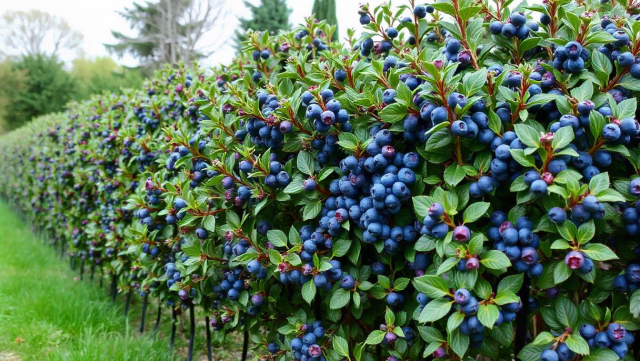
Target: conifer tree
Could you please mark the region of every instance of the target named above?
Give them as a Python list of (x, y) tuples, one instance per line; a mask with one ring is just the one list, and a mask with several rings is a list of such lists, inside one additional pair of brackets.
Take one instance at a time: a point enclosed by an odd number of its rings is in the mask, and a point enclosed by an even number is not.
[(329, 24), (337, 26), (331, 39), (332, 41), (339, 40), (339, 33), (337, 17), (336, 12), (336, 5), (335, 0), (315, 0), (312, 11), (316, 19), (321, 20), (326, 20)]
[(243, 40), (244, 42), (247, 38), (245, 34), (247, 30), (251, 29), (255, 31), (267, 31), (272, 34), (276, 33), (280, 30), (286, 30), (290, 29), (289, 18), (291, 11), (287, 6), (286, 0), (261, 0), (259, 5), (254, 5), (244, 0), (245, 5), (251, 10), (251, 17), (247, 19), (240, 19), (240, 30), (236, 32), (236, 44), (239, 49)]

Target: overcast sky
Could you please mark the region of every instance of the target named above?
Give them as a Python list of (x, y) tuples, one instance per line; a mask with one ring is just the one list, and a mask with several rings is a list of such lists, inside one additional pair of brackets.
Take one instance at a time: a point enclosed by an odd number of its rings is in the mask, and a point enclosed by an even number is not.
[[(127, 22), (120, 17), (117, 12), (131, 6), (134, 0), (0, 0), (0, 12), (15, 10), (28, 10), (37, 9), (65, 19), (73, 29), (77, 30), (85, 37), (81, 46), (83, 53), (90, 57), (109, 55), (102, 44), (114, 42), (110, 30), (115, 30), (134, 35), (129, 29)], [(213, 65), (230, 62), (233, 57), (232, 39), (238, 24), (237, 18), (249, 17), (249, 11), (244, 5), (242, 0), (226, 0), (226, 5), (229, 11), (229, 16), (221, 22), (221, 26), (208, 33), (204, 43), (211, 44), (221, 39), (230, 39), (229, 44), (222, 47), (205, 61), (207, 65)], [(357, 13), (360, 3), (367, 2), (372, 5), (381, 4), (383, 0), (362, 1), (358, 0), (337, 0), (337, 14), (341, 39), (346, 37), (346, 29), (351, 28), (359, 30), (360, 26)], [(288, 5), (292, 10), (290, 18), (290, 24), (295, 25), (301, 23), (304, 17), (311, 15), (313, 0), (288, 0)], [(136, 64), (135, 60), (130, 58), (118, 59), (114, 57), (117, 62), (124, 65), (131, 66)], [(76, 54), (63, 54), (63, 60), (70, 61)], [(260, 0), (250, 0), (253, 4), (258, 4)], [(144, 0), (135, 0), (141, 2)]]

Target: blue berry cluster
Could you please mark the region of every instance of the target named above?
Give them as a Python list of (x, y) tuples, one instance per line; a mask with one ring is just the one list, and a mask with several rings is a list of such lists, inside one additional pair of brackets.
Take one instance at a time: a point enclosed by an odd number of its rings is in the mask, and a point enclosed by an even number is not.
[(528, 272), (529, 276), (534, 277), (539, 277), (543, 271), (543, 266), (539, 262), (538, 250), (540, 242), (538, 235), (532, 232), (533, 228), (533, 223), (527, 216), (522, 216), (517, 219), (515, 225), (508, 220), (506, 214), (501, 211), (496, 211), (491, 216), (491, 227), (487, 230), (488, 238), (494, 242), (494, 248), (503, 252), (512, 262), (515, 268), (519, 272)]

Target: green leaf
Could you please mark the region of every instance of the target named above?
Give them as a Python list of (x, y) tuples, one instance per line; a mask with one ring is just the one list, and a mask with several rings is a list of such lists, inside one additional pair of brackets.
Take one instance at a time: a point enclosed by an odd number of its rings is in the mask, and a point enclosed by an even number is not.
[(215, 227), (216, 223), (216, 220), (214, 215), (207, 215), (203, 220), (203, 224), (204, 228), (211, 232), (215, 232), (216, 231)]
[(577, 99), (580, 102), (592, 99), (594, 89), (593, 88), (593, 84), (591, 81), (587, 80), (580, 86), (572, 89), (571, 92), (572, 97)]
[(568, 279), (571, 275), (572, 274), (572, 270), (562, 261), (560, 261), (556, 266), (554, 270), (554, 276), (553, 274), (554, 283), (559, 284), (563, 282)]
[(586, 361), (619, 361), (620, 359), (615, 352), (610, 349), (606, 348), (595, 348), (591, 350), (588, 356), (587, 356), (581, 360)]
[(486, 236), (482, 233), (480, 232), (476, 232), (478, 233), (474, 233), (469, 242), (467, 249), (470, 254), (474, 255), (478, 255), (482, 253), (483, 249), (483, 245), (486, 240), (487, 240)]
[(595, 261), (602, 261), (615, 260), (619, 257), (607, 246), (603, 244), (596, 243), (592, 243), (585, 246), (582, 250), (585, 254)]
[(406, 117), (407, 109), (406, 105), (399, 103), (390, 104), (385, 106), (380, 113), (380, 117), (387, 123), (393, 124), (402, 120)]
[(589, 355), (589, 346), (585, 340), (579, 334), (575, 333), (569, 336), (564, 340), (568, 348), (578, 354), (583, 355)]
[[(571, 143), (575, 136), (573, 130), (571, 126), (564, 126), (559, 129), (554, 135), (552, 142), (552, 149), (560, 149), (564, 148)], [(586, 82), (590, 84), (590, 82)]]
[(573, 327), (576, 323), (578, 319), (578, 311), (576, 306), (567, 298), (562, 297), (557, 300), (556, 305), (556, 315), (557, 319), (563, 326), (568, 327)]
[(464, 320), (465, 319), (465, 315), (460, 312), (455, 312), (448, 318), (447, 323), (447, 332), (451, 333), (453, 330), (457, 329)]
[(436, 275), (440, 275), (447, 272), (453, 268), (459, 263), (459, 259), (455, 257), (450, 257), (445, 260), (445, 261), (441, 263), (437, 270)]
[(445, 340), (440, 331), (436, 328), (429, 326), (418, 326), (418, 330), (421, 337), (424, 341), (428, 343), (439, 342), (444, 342)]
[(595, 225), (592, 219), (591, 221), (581, 224), (579, 228), (576, 235), (576, 239), (580, 245), (584, 244), (588, 242), (594, 237), (596, 229)]
[(280, 230), (269, 230), (267, 233), (267, 237), (270, 243), (271, 243), (276, 247), (286, 247), (287, 245), (287, 238), (284, 232)]
[(332, 249), (333, 257), (341, 257), (345, 255), (346, 255), (350, 248), (352, 243), (352, 241), (347, 239), (340, 239), (334, 242)]
[(534, 155), (525, 155), (524, 150), (520, 149), (510, 149), (511, 156), (520, 164), (525, 167), (534, 167), (535, 165), (535, 160), (533, 156)]
[(315, 297), (316, 293), (316, 287), (313, 281), (314, 280), (309, 281), (303, 285), (302, 290), (302, 296), (305, 301), (309, 304), (311, 304), (311, 303)]
[(344, 307), (348, 304), (351, 297), (351, 295), (350, 291), (345, 290), (342, 288), (338, 288), (333, 294), (330, 300), (330, 309), (339, 309)]
[(447, 184), (451, 186), (455, 186), (463, 180), (466, 175), (464, 167), (457, 165), (451, 165), (445, 169), (444, 175), (444, 179)]
[(598, 193), (597, 197), (600, 202), (624, 202), (627, 200), (617, 191), (613, 189), (609, 188)]
[(452, 302), (445, 299), (434, 299), (427, 304), (422, 311), (419, 316), (419, 322), (422, 323), (437, 321), (446, 315), (450, 311), (452, 306)]
[(491, 296), (492, 290), (491, 284), (487, 281), (483, 279), (478, 279), (475, 285), (474, 289), (475, 293), (483, 299), (487, 299)]
[(624, 100), (617, 104), (617, 114), (614, 114), (617, 119), (634, 118), (636, 113), (638, 99), (634, 98)]
[(593, 136), (597, 139), (601, 134), (604, 127), (606, 123), (604, 116), (598, 112), (594, 112), (592, 111), (589, 115), (589, 124), (590, 130)]
[(545, 346), (549, 344), (550, 343), (555, 341), (555, 338), (551, 333), (547, 332), (540, 332), (542, 333), (538, 334), (532, 344), (538, 346)]
[(402, 277), (404, 278), (399, 278), (394, 281), (393, 286), (393, 290), (396, 291), (401, 291), (405, 289), (408, 285), (410, 281), (409, 278), (406, 278)]
[(308, 152), (302, 151), (298, 153), (297, 162), (297, 168), (303, 173), (309, 175), (313, 175), (315, 170), (314, 161), (312, 155)]
[(508, 276), (502, 279), (498, 285), (497, 291), (500, 292), (506, 290), (516, 293), (521, 289), (523, 282), (524, 278), (524, 274), (520, 273), (521, 274)]
[(603, 86), (607, 84), (609, 79), (609, 75), (613, 72), (613, 67), (609, 58), (604, 54), (598, 51), (593, 51), (591, 55), (592, 68), (595, 72), (597, 77), (600, 81), (600, 85)]
[(467, 351), (470, 342), (468, 336), (464, 335), (457, 329), (450, 335), (450, 348), (454, 351), (461, 359)]
[(322, 204), (320, 201), (316, 201), (311, 203), (306, 204), (303, 210), (303, 220), (308, 220), (313, 219), (319, 215), (322, 209)]
[(556, 227), (559, 233), (564, 239), (568, 241), (572, 241), (575, 240), (577, 231), (577, 227), (571, 222), (565, 222), (562, 224), (556, 224)]
[(470, 97), (478, 92), (482, 89), (485, 84), (487, 80), (487, 69), (483, 68), (471, 73), (467, 73), (464, 77), (462, 83), (465, 88), (465, 96)]
[(439, 348), (442, 346), (442, 342), (438, 342), (432, 342), (427, 345), (424, 350), (423, 355), (424, 358), (428, 358), (431, 355)]
[(640, 289), (635, 291), (634, 292), (631, 297), (630, 302), (630, 310), (634, 317), (640, 317)]
[(417, 196), (412, 198), (413, 205), (415, 214), (417, 215), (418, 219), (423, 220), (427, 216), (430, 206), (434, 203), (434, 199), (432, 197), (424, 196)]
[(463, 214), (463, 221), (466, 225), (466, 223), (471, 223), (475, 221), (481, 217), (486, 213), (490, 206), (489, 202), (477, 202), (472, 204), (466, 208)]
[(385, 312), (385, 320), (386, 324), (390, 326), (395, 324), (395, 315), (391, 309), (389, 308), (387, 308)]
[(596, 175), (589, 181), (589, 187), (590, 193), (598, 197), (598, 194), (602, 192), (607, 189), (609, 189), (610, 183), (608, 172), (604, 172)]
[(347, 340), (345, 338), (335, 335), (334, 335), (332, 339), (332, 341), (333, 349), (341, 356), (349, 358), (349, 348)]
[(479, 321), (486, 327), (492, 329), (499, 316), (500, 312), (497, 306), (492, 304), (490, 305), (481, 305), (478, 309), (477, 316)]
[(524, 124), (515, 124), (514, 128), (516, 133), (518, 137), (523, 143), (529, 147), (536, 148), (540, 147), (540, 134), (532, 127), (528, 125)]
[(513, 292), (508, 290), (504, 290), (497, 293), (495, 299), (494, 297), (494, 302), (499, 305), (504, 305), (510, 303), (518, 302), (519, 300), (518, 296)]
[(491, 250), (482, 254), (480, 262), (482, 264), (486, 267), (490, 269), (494, 269), (496, 270), (508, 267), (512, 264), (508, 258), (507, 258), (505, 254), (500, 251), (496, 250)]
[(441, 298), (447, 295), (452, 296), (449, 292), (449, 287), (446, 281), (439, 276), (431, 275), (425, 275), (413, 279), (413, 284), (416, 289), (420, 292), (424, 293), (432, 299)]
[(373, 330), (368, 336), (365, 342), (365, 344), (372, 345), (376, 345), (382, 342), (383, 338), (384, 340), (385, 332), (383, 331), (377, 330)]
[(566, 240), (562, 239), (557, 239), (559, 240), (556, 240), (551, 244), (550, 249), (556, 250), (560, 250), (567, 249), (571, 248), (571, 246)]
[(383, 275), (378, 275), (378, 282), (377, 282), (383, 289), (388, 290), (389, 290), (391, 285), (390, 282), (389, 278)]

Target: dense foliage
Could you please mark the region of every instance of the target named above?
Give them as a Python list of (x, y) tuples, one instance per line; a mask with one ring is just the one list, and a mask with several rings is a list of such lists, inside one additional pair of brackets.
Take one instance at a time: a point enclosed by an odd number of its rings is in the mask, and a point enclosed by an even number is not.
[(638, 239), (640, 232), (640, 152), (636, 97), (640, 87), (640, 23), (634, 3), (554, 0), (509, 11), (510, 0), (488, 3), (459, 0), (444, 0), (428, 5), (363, 7), (359, 15), (365, 31), (347, 47), (324, 41), (333, 29), (323, 22), (312, 21), (279, 35), (252, 33), (234, 64), (208, 71), (166, 68), (140, 92), (101, 97), (70, 107), (67, 118), (52, 115), (2, 138), (2, 194), (56, 244), (67, 244), (69, 253), (118, 276), (119, 288), (158, 298), (170, 307), (198, 306), (199, 313), (208, 315), (218, 337), (234, 330), (250, 330), (260, 360), (375, 360), (414, 360), (420, 357), (470, 361), (480, 355), (496, 360), (511, 360), (516, 351), (521, 360), (634, 360), (633, 332), (640, 329), (640, 275)]

